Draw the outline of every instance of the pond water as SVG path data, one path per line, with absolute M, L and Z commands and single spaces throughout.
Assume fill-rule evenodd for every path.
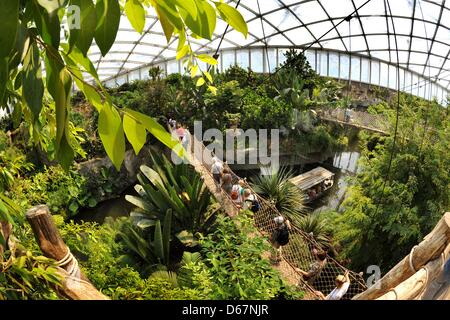
M 338 210 L 342 202 L 345 198 L 346 191 L 348 184 L 348 179 L 359 171 L 357 166 L 360 155 L 359 149 L 357 144 L 349 146 L 348 150 L 336 153 L 321 166 L 335 173 L 334 184 L 331 189 L 329 189 L 323 197 L 310 204 L 311 209 L 315 212 L 320 212 L 328 210 Z
M 73 220 L 76 222 L 86 221 L 95 222 L 102 224 L 106 217 L 110 217 L 115 218 L 122 216 L 128 216 L 135 206 L 125 200 L 125 196 L 129 194 L 130 195 L 137 195 L 134 189 L 134 185 L 124 191 L 119 197 L 108 200 L 102 202 L 94 208 L 85 208 L 81 210 Z

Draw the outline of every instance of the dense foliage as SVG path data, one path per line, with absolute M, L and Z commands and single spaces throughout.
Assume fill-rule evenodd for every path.
M 333 224 L 336 237 L 342 246 L 342 255 L 351 260 L 354 268 L 362 269 L 371 264 L 376 264 L 387 270 L 408 254 L 409 250 L 431 231 L 444 212 L 448 211 L 450 200 L 450 178 L 448 173 L 450 168 L 449 129 L 450 119 L 447 111 L 434 102 L 428 102 L 401 94 L 399 130 L 391 165 L 389 166 L 393 148 L 393 135 L 385 137 L 366 136 L 364 140 L 363 156 L 360 161 L 360 172 L 353 180 L 353 184 L 348 191 L 348 196 L 343 204 L 343 213 L 337 216 Z M 395 110 L 384 103 L 371 108 L 372 112 L 382 113 L 388 115 L 393 128 L 395 119 Z

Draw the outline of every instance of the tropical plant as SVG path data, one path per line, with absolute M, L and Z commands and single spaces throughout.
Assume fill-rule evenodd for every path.
M 168 266 L 170 263 L 170 251 L 171 233 L 172 213 L 169 209 L 164 218 L 163 227 L 159 220 L 153 221 L 154 225 L 143 230 L 130 223 L 124 223 L 120 232 L 119 233 L 120 238 L 123 242 L 126 249 L 132 253 L 123 257 L 123 261 L 127 261 L 136 262 L 133 264 L 139 264 L 134 257 L 138 257 L 143 262 L 142 269 L 145 273 L 157 269 L 159 265 Z
M 306 208 L 304 204 L 305 200 L 305 197 L 302 191 L 289 180 L 293 177 L 292 172 L 285 168 L 280 168 L 280 169 L 270 174 L 262 174 L 252 178 L 251 183 L 253 190 L 261 196 L 271 202 L 277 209 L 280 213 L 286 215 L 289 219 L 295 223 L 300 220 L 306 214 Z
M 292 122 L 293 108 L 291 105 L 282 100 L 275 100 L 269 96 L 263 85 L 255 89 L 247 88 L 244 91 L 243 102 L 241 114 L 241 127 L 245 130 L 249 128 L 256 129 L 278 129 L 290 126 Z
M 70 101 L 71 91 L 74 84 L 84 93 L 87 99 L 99 112 L 99 134 L 108 155 L 118 170 L 124 159 L 126 143 L 125 135 L 138 154 L 145 140 L 145 136 L 147 131 L 172 148 L 178 143 L 152 118 L 141 113 L 123 108 L 120 113 L 102 84 L 95 68 L 87 55 L 94 39 L 103 57 L 109 52 L 116 39 L 123 11 L 134 29 L 141 34 L 144 30 L 147 10 L 151 11 L 158 17 L 168 44 L 172 37 L 178 37 L 177 59 L 186 58 L 188 68 L 192 77 L 200 77 L 197 81 L 198 86 L 205 86 L 210 90 L 214 90 L 213 79 L 207 70 L 200 70 L 198 60 L 210 64 L 217 64 L 217 60 L 206 54 L 197 54 L 191 47 L 190 37 L 212 39 L 218 15 L 246 38 L 248 29 L 243 17 L 234 7 L 221 1 L 200 0 L 184 1 L 173 0 L 161 1 L 146 1 L 126 0 L 123 7 L 117 0 L 79 0 L 63 1 L 33 0 L 27 1 L 12 0 L 0 2 L 0 20 L 4 25 L 2 44 L 0 51 L 0 74 L 3 78 L 0 82 L 0 106 L 11 109 L 28 124 L 36 145 L 42 142 L 43 128 L 48 125 L 52 127 L 47 138 L 53 141 L 55 157 L 65 169 L 69 168 L 77 152 L 76 138 L 69 126 Z M 94 79 L 95 85 L 84 80 L 84 71 Z M 55 111 L 56 116 L 43 113 L 44 107 L 48 107 Z M 70 30 L 66 30 L 62 20 L 67 21 Z M 45 78 L 42 77 L 42 68 L 45 62 Z M 63 41 L 61 41 L 61 30 L 63 30 Z
M 195 272 L 207 269 L 208 278 L 212 279 L 210 298 L 215 299 L 260 299 L 295 298 L 300 299 L 304 293 L 284 283 L 279 274 L 270 264 L 269 260 L 260 258 L 271 247 L 263 238 L 251 236 L 257 231 L 253 225 L 253 220 L 249 212 L 243 211 L 234 219 L 227 217 L 221 217 L 216 231 L 201 240 L 203 260 L 186 266 L 185 268 Z M 204 281 L 199 284 L 209 283 Z
M 310 94 L 307 88 L 304 87 L 305 81 L 297 73 L 295 69 L 288 69 L 284 68 L 279 70 L 275 77 L 275 85 L 278 94 L 275 100 L 281 99 L 295 108 L 302 111 L 308 108 L 309 104 L 309 98 Z
M 450 202 L 448 167 L 450 167 L 449 132 L 449 119 L 445 109 L 434 102 L 426 102 L 401 94 L 399 111 L 401 115 L 394 154 L 392 153 L 393 135 L 377 139 L 370 139 L 370 135 L 366 136 L 364 147 L 358 166 L 360 170 L 347 192 L 348 195 L 341 207 L 344 212 L 336 215 L 333 223 L 335 237 L 342 246 L 342 256 L 351 260 L 354 268 L 362 269 L 371 264 L 377 264 L 384 270 L 388 269 L 409 253 L 412 247 L 431 231 L 444 212 L 448 210 Z M 393 129 L 395 123 L 394 108 L 378 104 L 376 109 L 386 114 L 390 120 Z M 383 112 L 383 107 L 389 108 Z
M 187 245 L 196 245 L 197 233 L 208 233 L 213 225 L 217 215 L 218 210 L 217 206 L 210 207 L 211 201 L 211 194 L 205 186 L 200 176 L 193 170 L 191 166 L 184 164 L 174 166 L 165 156 L 160 157 L 156 157 L 152 154 L 153 169 L 146 166 L 141 166 L 141 171 L 138 175 L 139 184 L 135 186 L 135 190 L 138 192 L 139 196 L 126 195 L 126 200 L 138 207 L 130 215 L 132 220 L 138 227 L 145 229 L 154 225 L 157 220 L 164 221 L 168 209 L 173 213 L 172 230 L 172 234 L 177 235 L 178 239 Z
M 315 82 L 318 77 L 317 73 L 311 67 L 306 57 L 302 51 L 294 49 L 291 49 L 285 52 L 285 61 L 281 64 L 280 69 L 293 70 L 300 80 L 304 80 L 304 87 L 309 90 L 309 95 L 311 95 L 312 91 L 315 86 Z
M 318 244 L 326 251 L 333 251 L 332 244 L 332 229 L 328 221 L 322 214 L 318 213 L 311 213 L 304 216 L 297 220 L 296 225 L 298 228 L 307 234 Z

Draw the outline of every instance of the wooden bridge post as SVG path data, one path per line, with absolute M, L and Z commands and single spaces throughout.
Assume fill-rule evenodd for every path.
M 73 268 L 78 269 L 78 264 L 74 257 L 70 259 L 69 249 L 62 238 L 46 205 L 39 205 L 27 210 L 26 217 L 31 226 L 39 246 L 44 255 L 59 262 L 63 260 L 67 261 L 67 265 L 62 265 L 58 272 L 62 279 L 63 288 L 58 290 L 65 296 L 71 299 L 78 300 L 104 300 L 108 299 L 93 286 L 82 272 L 78 270 L 78 274 L 76 277 L 67 272 Z

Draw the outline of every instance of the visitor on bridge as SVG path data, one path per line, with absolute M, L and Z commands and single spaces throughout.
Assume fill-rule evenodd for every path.
M 231 195 L 232 187 L 233 187 L 232 180 L 232 176 L 229 169 L 228 168 L 224 168 L 221 180 L 221 185 L 225 192 L 229 195 Z
M 260 206 L 260 205 L 255 194 L 252 193 L 250 189 L 244 189 L 243 197 L 244 201 L 243 209 L 248 209 L 255 213 L 259 210 Z
M 212 160 L 213 160 L 213 163 L 211 167 L 211 173 L 216 183 L 218 188 L 220 188 L 222 174 L 224 169 L 222 162 L 216 157 L 214 156 Z
M 313 286 L 313 285 L 315 281 L 320 275 L 327 262 L 327 255 L 325 251 L 314 248 L 312 251 L 315 261 L 314 261 L 310 264 L 309 269 L 307 272 L 296 267 L 296 271 L 302 274 L 304 280 L 308 282 L 309 285 Z
M 186 131 L 184 127 L 179 123 L 176 123 L 176 133 L 181 143 L 185 137 L 186 133 Z
M 289 231 L 291 227 L 289 220 L 285 220 L 281 215 L 274 218 L 276 224 L 276 228 L 272 234 L 271 238 L 271 242 L 273 246 L 274 250 L 272 250 L 272 254 L 270 259 L 273 264 L 277 264 L 281 261 L 282 247 L 289 243 Z
M 347 292 L 349 288 L 350 284 L 349 271 L 347 270 L 344 275 L 339 275 L 337 276 L 335 281 L 336 283 L 336 287 L 325 297 L 322 292 L 316 290 L 316 294 L 322 298 L 326 300 L 340 300 Z

